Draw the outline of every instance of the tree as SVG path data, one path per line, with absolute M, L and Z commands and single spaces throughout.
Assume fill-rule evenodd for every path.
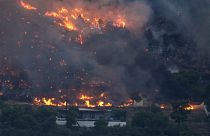
M 77 112 L 73 110 L 70 109 L 67 114 L 66 118 L 67 122 L 66 126 L 69 128 L 71 128 L 77 123 L 76 119 L 77 115 Z
M 131 99 L 137 101 L 135 102 L 140 102 L 142 99 L 140 95 L 139 96 L 139 92 L 135 92 L 131 94 L 133 95 L 130 96 Z
M 134 116 L 132 120 L 132 126 L 136 127 L 147 128 L 154 128 L 152 129 L 157 128 L 161 128 L 161 129 L 167 126 L 168 122 L 167 116 L 166 118 L 161 112 L 153 113 L 149 111 L 140 111 L 138 112 L 134 115 Z
M 206 89 L 203 80 L 202 74 L 196 71 L 190 70 L 182 71 L 178 73 L 170 73 L 166 68 L 162 67 L 161 67 L 155 72 L 154 77 L 159 80 L 155 81 L 159 84 L 161 92 L 164 95 L 168 98 L 174 100 L 185 99 L 189 99 L 193 101 L 203 101 L 203 97 L 205 96 L 205 91 Z
M 100 128 L 98 129 L 105 128 L 108 126 L 108 122 L 103 118 L 100 119 L 96 121 L 95 120 L 94 126 L 95 124 L 95 128 Z
M 120 109 L 115 109 L 117 110 L 113 110 L 112 115 L 113 118 L 120 121 L 125 121 L 126 119 L 126 114 L 127 114 L 126 110 Z
M 22 109 L 19 107 L 15 107 L 5 106 L 2 110 L 1 117 L 0 121 L 4 124 L 12 125 L 14 124 L 14 120 L 18 119 L 16 118 L 22 115 L 23 113 Z
M 207 110 L 210 111 L 210 97 L 205 100 L 205 105 L 207 106 Z
M 186 121 L 188 117 L 188 114 L 190 114 L 190 110 L 186 110 L 185 108 L 189 106 L 187 101 L 179 101 L 181 102 L 176 102 L 172 104 L 173 110 L 173 112 L 171 114 L 171 118 L 175 120 L 175 122 L 180 123 Z
M 13 125 L 15 128 L 26 129 L 31 129 L 35 126 L 36 126 L 37 123 L 35 119 L 32 115 L 28 114 L 24 114 L 20 116 L 19 116 L 13 121 Z

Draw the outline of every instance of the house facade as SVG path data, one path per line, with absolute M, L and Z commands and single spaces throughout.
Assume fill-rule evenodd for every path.
M 115 126 L 119 126 L 121 127 L 126 126 L 126 121 L 122 121 L 114 119 L 112 116 L 112 110 L 101 110 L 90 108 L 78 108 L 78 112 L 77 123 L 76 122 L 75 126 L 84 127 L 92 127 L 96 126 L 94 125 L 97 120 L 104 119 L 108 122 L 108 127 Z M 63 110 L 64 111 L 59 112 L 59 113 L 56 117 L 56 124 L 59 125 L 66 125 L 67 122 L 65 112 L 68 112 Z

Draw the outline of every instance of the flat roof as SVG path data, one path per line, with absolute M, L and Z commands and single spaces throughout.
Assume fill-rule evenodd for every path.
M 99 111 L 97 112 L 102 111 L 112 111 L 110 110 L 102 110 L 91 108 L 78 108 L 79 111 Z

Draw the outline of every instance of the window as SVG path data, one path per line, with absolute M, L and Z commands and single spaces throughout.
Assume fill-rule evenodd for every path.
M 95 114 L 94 113 L 90 113 L 90 118 L 93 119 L 95 118 Z

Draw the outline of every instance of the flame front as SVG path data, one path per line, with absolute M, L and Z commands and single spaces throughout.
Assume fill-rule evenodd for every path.
M 77 30 L 77 29 L 73 21 L 73 20 L 72 16 L 74 16 L 74 15 L 70 16 L 69 17 L 70 13 L 66 8 L 62 8 L 60 9 L 56 12 L 47 12 L 46 11 L 45 16 L 52 17 L 57 19 L 56 23 L 60 26 L 61 26 L 67 29 L 68 30 L 73 31 Z
M 92 107 L 90 108 L 97 107 L 110 107 L 113 105 L 109 102 L 106 102 L 102 100 L 100 100 L 96 101 L 93 105 L 93 102 L 91 102 L 95 99 L 107 99 L 107 97 L 105 93 L 101 93 L 99 96 L 99 97 L 96 98 L 92 96 L 90 96 L 83 94 L 79 97 L 79 99 L 84 101 L 85 103 L 85 105 L 83 106 L 88 107 Z
M 118 107 L 128 107 L 134 104 L 134 101 L 132 99 L 128 99 L 125 103 L 122 104 Z
M 68 30 L 74 31 L 72 30 L 77 30 L 81 32 L 88 27 L 88 29 L 97 29 L 101 30 L 101 28 L 105 27 L 104 24 L 106 24 L 110 22 L 114 25 L 112 26 L 125 28 L 126 24 L 126 20 L 122 17 L 124 16 L 119 15 L 113 18 L 113 14 L 102 17 L 100 17 L 94 16 L 89 13 L 83 9 L 81 8 L 68 9 L 64 7 L 63 7 L 61 8 L 60 8 L 56 11 L 47 11 L 45 14 L 46 16 L 51 17 L 58 19 L 57 22 L 57 24 L 64 27 Z M 79 23 L 77 22 L 84 22 L 83 27 L 79 26 Z
M 192 105 L 188 105 L 184 107 L 184 110 L 191 111 L 191 110 L 195 110 L 194 106 Z
M 90 100 L 94 98 L 92 96 L 88 96 L 84 94 L 82 94 L 79 99 L 82 100 Z
M 87 107 L 91 108 L 98 107 L 110 107 L 114 105 L 106 99 L 108 99 L 108 97 L 105 93 L 101 93 L 99 96 L 99 97 L 90 96 L 85 94 L 82 94 L 78 96 L 78 100 L 76 100 L 76 101 L 69 104 L 69 105 L 79 107 Z M 50 106 L 59 107 L 63 107 L 67 106 L 67 102 L 66 101 L 62 102 L 63 101 L 56 100 L 56 98 L 48 98 L 42 97 L 44 98 L 39 98 L 35 97 L 34 100 L 34 105 L 41 105 Z
M 36 105 L 40 105 L 51 106 L 62 107 L 67 106 L 67 102 L 66 101 L 64 102 L 55 102 L 55 98 L 44 98 L 46 97 L 40 99 L 38 98 L 34 98 L 34 104 Z
M 77 42 L 78 42 L 82 45 L 85 41 L 85 37 L 86 39 L 90 33 L 96 33 L 100 34 L 106 31 L 106 27 L 111 24 L 114 27 L 121 28 L 125 28 L 127 24 L 127 20 L 125 19 L 124 15 L 116 10 L 117 11 L 109 11 L 105 14 L 103 15 L 99 15 L 91 13 L 89 10 L 82 8 L 78 7 L 70 8 L 63 7 L 59 7 L 58 9 L 50 11 L 45 11 L 44 16 L 46 16 L 54 19 L 55 24 L 63 28 L 68 31 L 72 31 L 76 33 L 78 35 L 74 37 L 69 38 Z M 37 10 L 37 8 L 21 0 L 20 4 L 24 9 L 31 10 Z
M 20 3 L 23 8 L 29 10 L 37 10 L 37 8 L 21 0 Z

